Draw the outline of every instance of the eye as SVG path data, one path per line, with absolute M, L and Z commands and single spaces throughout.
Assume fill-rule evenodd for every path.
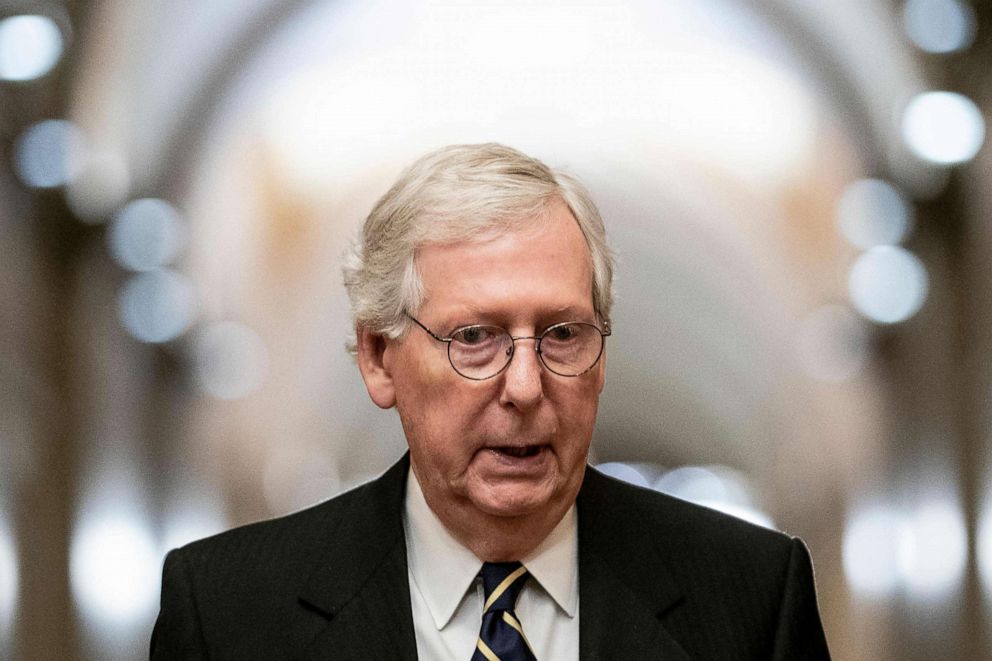
M 480 345 L 492 339 L 493 335 L 493 331 L 485 327 L 477 326 L 462 329 L 454 334 L 453 340 L 465 345 Z
M 547 333 L 547 337 L 558 342 L 564 342 L 575 338 L 578 334 L 579 329 L 575 326 L 571 324 L 567 324 L 555 327 Z

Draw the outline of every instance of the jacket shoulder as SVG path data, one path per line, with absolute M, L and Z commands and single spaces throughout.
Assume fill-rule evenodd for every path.
M 163 571 L 162 604 L 153 635 L 153 658 L 201 658 L 191 651 L 213 658 L 283 658 L 287 650 L 301 650 L 326 623 L 325 615 L 304 603 L 304 593 L 316 576 L 352 577 L 363 562 L 375 564 L 384 549 L 394 548 L 402 533 L 397 504 L 405 484 L 405 467 L 402 461 L 382 477 L 322 503 L 288 515 L 243 526 L 188 544 L 167 554 Z M 395 518 L 384 514 L 396 510 Z
M 361 509 L 361 504 L 371 486 L 367 484 L 319 504 L 291 514 L 238 527 L 191 543 L 170 552 L 165 559 L 163 574 L 163 615 L 168 600 L 173 599 L 178 586 L 193 597 L 205 636 L 212 641 L 219 631 L 233 630 L 245 622 L 255 622 L 256 631 L 266 631 L 272 621 L 288 621 L 297 608 L 299 593 L 311 573 L 335 547 L 348 518 Z
M 659 614 L 669 631 L 692 658 L 829 658 L 817 610 L 812 570 L 808 550 L 801 541 L 782 532 L 755 525 L 732 516 L 664 494 L 624 483 L 589 469 L 579 497 L 580 554 L 593 551 L 627 587 L 647 604 L 666 604 Z
M 788 553 L 794 539 L 785 533 L 751 523 L 737 517 L 656 491 L 627 483 L 603 474 L 589 467 L 579 500 L 580 519 L 585 516 L 589 524 L 625 539 L 652 540 L 660 550 L 677 540 L 678 556 L 684 556 L 687 550 L 701 547 L 716 548 L 742 555 Z

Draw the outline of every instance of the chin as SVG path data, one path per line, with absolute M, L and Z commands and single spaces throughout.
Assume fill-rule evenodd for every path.
M 493 516 L 508 517 L 521 517 L 540 512 L 544 512 L 555 503 L 552 495 L 543 489 L 522 489 L 518 488 L 504 489 L 497 488 L 489 490 L 472 499 L 476 508 L 485 513 Z

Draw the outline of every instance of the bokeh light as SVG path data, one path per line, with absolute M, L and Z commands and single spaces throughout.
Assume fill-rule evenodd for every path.
M 967 560 L 967 538 L 962 510 L 954 502 L 934 500 L 921 505 L 906 517 L 900 538 L 898 564 L 902 580 L 912 595 L 926 601 L 941 598 L 954 591 L 958 586 L 963 576 Z
M 773 521 L 769 515 L 754 505 L 748 480 L 739 472 L 724 466 L 684 466 L 669 471 L 655 481 L 654 488 L 659 491 L 742 519 L 769 528 L 774 527 Z
M 849 294 L 857 310 L 867 318 L 878 323 L 889 324 L 903 322 L 917 313 L 925 301 L 928 293 L 928 278 L 926 270 L 922 263 L 916 256 L 902 248 L 891 246 L 879 246 L 864 253 L 858 258 L 851 270 L 849 278 Z
M 992 490 L 985 497 L 981 507 L 976 536 L 976 562 L 979 579 L 983 589 L 985 601 L 992 606 Z
M 63 41 L 60 29 L 50 17 L 38 15 L 17 15 L 0 20 L 0 79 L 11 81 L 26 81 L 36 79 L 48 73 L 58 63 L 63 51 Z
M 650 488 L 651 484 L 645 475 L 635 467 L 623 462 L 605 462 L 600 464 L 596 465 L 597 470 L 605 474 L 628 483 L 645 488 Z
M 903 7 L 903 25 L 908 36 L 919 48 L 929 53 L 942 54 L 963 50 L 973 43 L 976 33 L 976 19 L 974 9 L 968 4 L 959 0 L 908 0 Z
M 658 479 L 654 485 L 655 489 L 683 499 L 695 502 L 701 500 L 728 500 L 732 498 L 727 485 L 721 478 L 712 471 L 706 468 L 694 466 L 686 466 L 671 470 Z M 735 494 L 736 500 L 741 494 Z
M 68 184 L 66 191 L 67 202 L 75 215 L 82 221 L 94 224 L 105 221 L 115 210 L 126 202 L 131 183 L 129 171 L 123 156 L 115 151 L 107 149 L 96 150 L 88 148 L 73 178 Z
M 913 98 L 905 108 L 902 119 L 902 136 L 909 148 L 922 159 L 941 165 L 953 165 L 969 161 L 975 156 L 983 144 L 985 136 L 985 126 L 981 111 L 969 98 L 953 92 L 939 91 L 923 93 Z
M 28 127 L 19 137 L 15 146 L 15 169 L 19 177 L 26 185 L 37 188 L 53 188 L 65 185 L 72 180 L 79 170 L 84 142 L 83 135 L 73 123 L 65 120 L 46 120 Z
M 897 559 L 899 554 L 902 520 L 899 514 L 892 508 L 879 505 L 856 512 L 849 520 L 845 530 L 842 545 L 842 552 L 844 571 L 851 588 L 860 595 L 875 598 L 887 597 L 896 589 L 900 579 Z
M 595 466 L 600 472 L 633 485 L 651 489 L 722 512 L 764 527 L 774 528 L 772 517 L 754 505 L 751 487 L 746 477 L 740 472 L 725 466 L 684 466 L 665 471 L 653 464 L 635 464 L 624 462 L 605 462 Z
M 864 321 L 849 308 L 841 305 L 831 304 L 819 308 L 803 319 L 798 328 L 797 345 L 800 362 L 808 373 L 816 379 L 828 382 L 840 382 L 859 374 L 869 358 L 869 334 Z
M 125 329 L 138 340 L 150 343 L 166 342 L 180 336 L 190 325 L 195 317 L 196 297 L 194 286 L 188 278 L 170 270 L 160 269 L 135 275 L 123 285 L 118 298 L 118 308 L 120 319 Z
M 0 656 L 13 652 L 5 648 L 11 639 L 12 627 L 15 620 L 19 588 L 19 569 L 13 535 L 5 519 L 0 515 Z
M 162 543 L 159 548 L 159 556 L 163 557 L 169 550 L 183 546 L 193 541 L 219 533 L 228 528 L 230 523 L 224 515 L 221 494 L 204 493 L 202 486 L 192 486 L 183 492 L 181 503 L 173 503 L 163 520 L 163 529 Z
M 82 519 L 73 537 L 70 552 L 70 575 L 73 595 L 85 616 L 111 626 L 120 626 L 140 622 L 153 612 L 157 604 L 161 561 L 158 549 L 147 526 L 136 517 L 121 515 L 108 515 Z
M 264 381 L 268 363 L 268 352 L 262 339 L 252 330 L 242 324 L 227 321 L 211 324 L 198 332 L 193 343 L 196 381 L 203 391 L 219 399 L 230 400 L 244 397 L 259 389 Z
M 146 271 L 168 265 L 178 256 L 185 244 L 186 234 L 178 212 L 163 199 L 145 198 L 130 202 L 116 215 L 109 229 L 108 239 L 112 255 L 123 266 L 134 271 Z
M 856 512 L 849 520 L 843 539 L 843 564 L 848 581 L 855 593 L 872 598 L 884 598 L 903 587 L 911 597 L 924 602 L 930 602 L 944 598 L 955 591 L 963 577 L 967 561 L 967 536 L 962 510 L 952 499 L 929 498 L 912 509 L 906 510 L 884 505 L 875 505 Z
M 893 245 L 902 242 L 907 236 L 912 226 L 912 208 L 903 195 L 888 182 L 878 179 L 862 179 L 853 182 L 847 186 L 842 195 L 838 207 L 837 216 L 840 229 L 844 237 L 855 246 L 864 250 L 881 245 Z

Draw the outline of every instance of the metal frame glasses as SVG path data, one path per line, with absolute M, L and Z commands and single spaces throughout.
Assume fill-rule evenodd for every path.
M 565 377 L 577 377 L 591 370 L 600 360 L 605 344 L 605 338 L 613 333 L 608 324 L 602 329 L 592 323 L 570 321 L 554 324 L 535 336 L 513 336 L 504 328 L 491 325 L 471 325 L 455 329 L 448 338 L 440 336 L 410 314 L 404 314 L 436 341 L 446 343 L 449 362 L 456 373 L 465 378 L 480 381 L 495 377 L 508 367 L 513 357 L 517 340 L 535 340 L 535 350 L 543 366 L 554 374 Z

